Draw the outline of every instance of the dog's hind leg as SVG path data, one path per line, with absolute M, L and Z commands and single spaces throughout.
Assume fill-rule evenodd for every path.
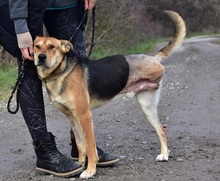
M 163 126 L 160 122 L 158 117 L 157 108 L 159 100 L 160 92 L 160 87 L 158 90 L 154 91 L 147 91 L 141 92 L 137 94 L 137 99 L 144 113 L 146 118 L 155 130 L 159 138 L 161 146 L 161 151 L 160 155 L 157 156 L 156 160 L 159 161 L 168 161 L 169 153 L 169 151 L 167 147 L 167 139 L 166 132 Z

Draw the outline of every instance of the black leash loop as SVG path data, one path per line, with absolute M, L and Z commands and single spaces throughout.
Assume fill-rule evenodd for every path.
M 16 82 L 14 87 L 12 91 L 9 99 L 7 105 L 7 109 L 10 114 L 16 114 L 18 112 L 19 108 L 18 94 L 20 90 L 20 87 L 22 83 L 23 79 L 25 75 L 26 67 L 26 61 L 22 56 L 22 64 L 21 69 Z M 15 93 L 16 92 L 16 109 L 14 110 L 11 109 L 11 102 Z M 17 90 L 17 92 L 15 91 Z

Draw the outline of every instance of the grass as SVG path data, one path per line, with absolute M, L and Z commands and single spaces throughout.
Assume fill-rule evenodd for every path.
M 143 53 L 147 54 L 153 50 L 156 46 L 158 44 L 163 42 L 167 42 L 171 39 L 169 38 L 159 38 L 157 39 L 150 39 L 145 42 L 137 44 L 126 50 L 121 51 L 119 50 L 111 50 L 111 51 L 99 49 L 94 49 L 91 56 L 92 59 L 98 59 L 106 56 L 118 54 L 125 54 L 123 55 L 130 54 L 138 54 Z
M 219 32 L 215 33 L 191 33 L 189 37 L 200 36 L 211 36 L 209 37 L 216 36 L 220 36 Z M 220 40 L 217 40 L 213 41 L 213 43 L 218 44 L 220 44 Z
M 214 33 L 212 32 L 193 32 L 195 33 L 190 33 L 186 36 L 189 37 L 203 36 L 219 36 L 220 35 L 219 32 Z
M 4 68 L 0 68 L 0 89 L 1 87 L 0 92 L 0 100 L 5 99 L 9 96 L 16 81 L 17 77 L 17 68 L 11 68 L 11 69 L 3 67 Z
M 147 54 L 152 51 L 153 51 L 153 50 L 156 46 L 158 44 L 163 42 L 167 42 L 171 39 L 169 38 L 160 38 L 156 39 L 151 39 L 146 42 L 141 43 L 136 45 L 124 53 L 127 54 Z

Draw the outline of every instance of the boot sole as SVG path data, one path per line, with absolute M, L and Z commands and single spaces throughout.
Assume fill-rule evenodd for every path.
M 70 177 L 76 175 L 80 173 L 84 170 L 84 167 L 81 167 L 72 171 L 64 173 L 59 173 L 49 170 L 42 168 L 36 167 L 36 171 L 40 174 L 45 174 L 43 175 L 48 174 L 53 175 L 59 177 Z
M 120 160 L 119 158 L 116 159 L 104 162 L 97 162 L 96 166 L 100 167 L 109 166 L 113 165 L 114 164 Z M 74 157 L 70 157 L 73 159 L 71 160 L 78 161 L 78 158 Z

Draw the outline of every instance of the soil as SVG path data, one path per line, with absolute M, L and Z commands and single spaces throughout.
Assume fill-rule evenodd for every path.
M 220 36 L 214 37 L 206 37 L 192 38 L 185 41 L 180 49 L 163 62 L 166 68 L 160 102 L 158 109 L 160 120 L 167 127 L 168 143 L 171 154 L 168 162 L 156 162 L 155 159 L 160 150 L 160 145 L 155 132 L 146 121 L 135 99 L 130 99 L 125 96 L 122 96 L 108 104 L 93 111 L 94 115 L 94 125 L 96 136 L 97 145 L 107 152 L 113 152 L 120 155 L 120 161 L 112 167 L 107 167 L 97 168 L 97 174 L 90 180 L 101 181 L 179 181 L 215 181 L 220 180 L 220 76 L 220 45 L 216 43 L 220 38 Z M 48 181 L 53 180 L 58 181 L 79 180 L 78 176 L 71 178 L 59 178 L 49 175 L 41 175 L 35 172 L 35 163 L 36 159 L 31 142 L 31 138 L 20 112 L 15 115 L 8 114 L 5 108 L 5 103 L 1 101 L 0 118 L 0 181 L 25 181 L 29 180 L 38 181 Z M 70 156 L 69 122 L 61 113 L 57 111 L 49 101 L 45 91 L 45 102 L 48 126 L 48 130 L 52 132 L 56 137 L 57 146 L 61 152 Z

